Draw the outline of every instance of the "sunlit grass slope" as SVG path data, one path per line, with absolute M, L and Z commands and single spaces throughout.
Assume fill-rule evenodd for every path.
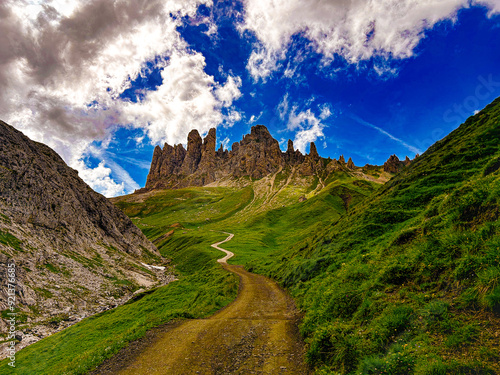
M 308 343 L 308 362 L 321 373 L 362 374 L 487 374 L 500 373 L 500 227 L 500 100 L 497 100 L 444 139 L 438 142 L 406 169 L 336 222 L 273 256 L 251 262 L 253 270 L 273 276 L 291 290 L 305 316 L 301 329 Z

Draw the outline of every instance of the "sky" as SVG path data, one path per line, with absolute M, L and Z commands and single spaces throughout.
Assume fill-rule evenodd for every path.
M 50 145 L 95 190 L 109 197 L 131 193 L 145 184 L 155 145 L 187 143 L 187 133 L 196 128 L 203 135 L 216 126 L 218 142 L 228 149 L 256 124 L 266 125 L 285 152 L 288 138 L 304 153 L 309 152 L 309 142 L 315 142 L 321 157 L 351 157 L 356 165 L 381 164 L 391 155 L 412 158 L 449 133 L 500 95 L 500 0 L 226 0 L 0 0 L 0 119 L 14 126 L 32 139 Z

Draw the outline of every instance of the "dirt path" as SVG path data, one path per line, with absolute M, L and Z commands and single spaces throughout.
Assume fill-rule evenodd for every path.
M 235 301 L 208 319 L 197 319 L 166 326 L 152 338 L 147 339 L 147 345 L 142 345 L 126 354 L 118 355 L 101 368 L 100 374 L 166 374 L 170 375 L 205 374 L 309 374 L 303 360 L 304 348 L 297 329 L 298 313 L 291 298 L 275 283 L 268 278 L 245 271 L 241 266 L 229 265 L 225 262 L 234 254 L 219 247 L 222 243 L 231 240 L 232 234 L 226 240 L 211 246 L 226 253 L 226 257 L 218 260 L 225 269 L 240 275 L 240 291 Z
M 227 260 L 234 256 L 234 253 L 219 247 L 219 245 L 220 245 L 231 240 L 234 236 L 234 234 L 223 232 L 229 235 L 226 239 L 222 241 L 211 245 L 213 247 L 218 250 L 222 251 L 222 252 L 226 253 L 226 256 L 217 260 L 220 263 L 227 263 Z

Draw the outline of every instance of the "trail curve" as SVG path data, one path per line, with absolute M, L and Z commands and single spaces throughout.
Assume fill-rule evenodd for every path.
M 220 245 L 231 240 L 234 236 L 234 234 L 223 232 L 229 235 L 226 239 L 220 242 L 215 243 L 211 245 L 212 247 L 225 253 L 226 253 L 226 256 L 217 260 L 220 263 L 227 264 L 227 260 L 234 256 L 234 252 L 233 254 L 232 252 L 219 247 L 219 245 Z

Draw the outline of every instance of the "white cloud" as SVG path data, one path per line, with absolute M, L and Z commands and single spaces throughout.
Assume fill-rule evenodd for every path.
M 301 130 L 297 132 L 294 140 L 295 147 L 305 153 L 306 149 L 310 142 L 315 142 L 319 138 L 324 137 L 323 128 L 324 130 L 324 125 L 319 122 L 315 122 L 309 128 Z
M 229 76 L 224 86 L 218 86 L 215 91 L 215 95 L 220 102 L 224 106 L 230 106 L 233 101 L 238 99 L 241 97 L 241 93 L 239 89 L 242 85 L 242 81 L 240 77 Z
M 432 28 L 437 22 L 447 19 L 454 20 L 459 9 L 474 4 L 489 6 L 491 14 L 500 12 L 500 2 L 496 0 L 375 0 L 371 1 L 361 0 L 312 0 L 308 1 L 294 0 L 245 0 L 244 22 L 239 26 L 242 31 L 247 30 L 253 32 L 259 41 L 249 59 L 247 69 L 255 80 L 265 79 L 278 69 L 280 60 L 284 58 L 292 36 L 300 33 L 309 41 L 312 48 L 323 56 L 324 63 L 333 60 L 337 54 L 346 59 L 348 63 L 355 64 L 375 56 L 379 56 L 385 59 L 403 59 L 413 56 L 415 48 L 423 37 L 425 30 Z M 389 72 L 378 65 L 379 74 Z M 288 67 L 286 72 L 289 77 L 293 70 Z
M 192 129 L 196 129 L 203 133 L 225 121 L 229 122 L 236 119 L 239 114 L 230 110 L 228 115 L 224 116 L 221 108 L 230 108 L 233 102 L 241 96 L 239 89 L 241 78 L 229 76 L 224 86 L 216 82 L 213 77 L 205 74 L 205 57 L 200 53 L 181 51 L 175 51 L 170 57 L 161 73 L 164 82 L 154 91 L 146 92 L 143 100 L 137 103 L 127 102 L 119 102 L 119 111 L 122 115 L 122 122 L 128 122 L 144 128 L 153 143 L 161 143 L 166 142 L 170 144 L 185 143 L 187 133 Z
M 230 141 L 231 140 L 227 137 L 225 137 L 221 142 L 222 145 L 224 150 L 228 150 Z
M 296 103 L 290 107 L 288 100 L 288 95 L 285 95 L 283 99 L 278 106 L 277 110 L 281 119 L 287 121 L 287 130 L 296 132 L 294 140 L 294 146 L 302 152 L 305 153 L 306 149 L 310 142 L 314 142 L 319 138 L 324 138 L 324 134 L 323 130 L 327 126 L 322 122 L 332 115 L 330 105 L 326 103 L 317 105 L 318 116 L 311 108 L 299 111 L 299 107 Z M 316 98 L 312 97 L 304 103 L 307 107 L 313 104 Z
M 239 77 L 229 76 L 223 85 L 204 72 L 205 60 L 201 54 L 191 52 L 177 30 L 184 17 L 192 17 L 197 24 L 211 21 L 205 18 L 197 19 L 197 9 L 200 4 L 212 5 L 211 0 L 132 1 L 84 0 L 3 0 L 0 6 L 0 117 L 24 132 L 33 139 L 46 143 L 57 151 L 67 163 L 80 171 L 88 183 L 110 194 L 118 192 L 123 183 L 126 192 L 130 192 L 134 185 L 120 169 L 109 161 L 94 169 L 85 168 L 84 157 L 93 141 L 102 141 L 121 125 L 140 126 L 154 143 L 166 141 L 173 143 L 185 142 L 188 131 L 196 127 L 203 133 L 211 127 L 236 121 L 241 114 L 232 108 L 233 102 L 241 97 L 240 87 L 242 83 Z M 162 68 L 163 83 L 154 91 L 142 92 L 143 100 L 136 103 L 122 101 L 118 97 L 146 68 L 146 62 L 157 61 L 157 68 Z M 121 183 L 116 183 L 106 174 L 109 168 Z
M 228 113 L 223 115 L 223 121 L 222 123 L 225 128 L 227 128 L 231 127 L 236 123 L 242 120 L 242 116 L 241 112 L 240 112 L 234 108 L 229 108 Z
M 285 117 L 288 115 L 289 109 L 288 94 L 287 92 L 279 104 L 277 108 L 277 111 L 279 116 L 281 120 L 285 120 Z
M 262 116 L 263 115 L 263 111 L 261 111 L 258 116 L 252 115 L 249 120 L 249 124 L 253 124 L 257 122 Z
M 310 142 L 315 142 L 319 138 L 324 136 L 323 130 L 325 126 L 310 109 L 300 112 L 297 115 L 295 112 L 297 108 L 295 106 L 289 117 L 287 128 L 292 131 L 299 129 L 295 136 L 294 143 L 295 147 L 304 153 Z
M 332 115 L 332 111 L 330 105 L 326 103 L 320 106 L 319 107 L 321 111 L 320 116 L 319 114 L 320 119 L 324 120 L 331 116 Z
M 498 0 L 477 0 L 476 3 L 488 7 L 489 11 L 488 16 L 490 17 L 494 15 L 496 15 L 500 13 L 500 1 Z
M 252 51 L 247 64 L 247 68 L 256 83 L 261 79 L 264 83 L 271 74 L 276 70 L 281 66 L 276 62 L 285 56 L 283 52 L 277 51 L 267 48 L 262 48 L 256 45 L 256 49 Z
M 91 168 L 87 167 L 84 161 L 79 159 L 73 167 L 78 170 L 80 176 L 91 188 L 107 197 L 112 197 L 124 194 L 125 190 L 125 186 L 124 182 L 118 184 L 110 177 L 111 169 L 104 166 L 104 160 L 95 168 Z

